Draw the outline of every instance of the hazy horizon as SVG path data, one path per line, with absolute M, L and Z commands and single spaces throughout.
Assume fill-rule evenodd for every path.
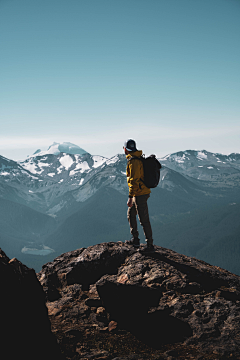
M 0 153 L 0 156 L 2 156 L 15 161 L 22 161 L 33 155 L 36 151 L 40 149 L 42 151 L 47 151 L 47 150 L 52 144 L 48 145 L 50 146 L 44 147 L 46 146 L 40 148 L 40 147 L 33 148 L 33 150 L 31 153 L 28 151 L 26 156 L 21 157 L 17 156 L 17 152 L 15 151 L 13 151 L 13 157 L 9 157 L 5 156 Z M 207 149 L 201 148 L 203 149 L 180 149 L 177 151 L 173 152 L 163 153 L 163 152 L 159 155 L 155 153 L 159 159 L 167 155 L 172 154 L 178 152 L 191 150 L 196 151 L 207 151 L 211 153 L 215 153 L 225 155 L 230 155 L 231 153 L 235 153 L 240 154 L 240 152 L 236 152 L 226 153 L 210 151 Z M 116 153 L 109 156 L 104 155 L 100 153 L 93 153 L 84 148 L 80 147 L 84 150 L 92 155 L 96 155 L 103 156 L 107 158 L 109 158 L 113 157 L 118 154 L 122 154 L 124 153 L 120 151 Z M 22 153 L 26 152 L 26 150 L 25 149 L 21 149 L 23 150 Z M 151 154 L 146 153 L 146 157 L 147 156 Z M 139 149 L 144 151 L 145 154 L 145 152 L 144 150 L 138 147 Z M 73 145 L 77 145 L 79 144 L 75 144 Z M 9 153 L 11 154 L 11 150 Z

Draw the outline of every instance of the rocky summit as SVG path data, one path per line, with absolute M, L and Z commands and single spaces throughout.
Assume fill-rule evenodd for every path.
M 142 360 L 159 359 L 240 359 L 240 277 L 220 268 L 156 245 L 153 253 L 143 253 L 122 242 L 108 242 L 65 253 L 43 266 L 41 272 L 37 275 L 46 295 L 46 303 L 52 327 L 52 331 L 57 338 L 62 354 L 68 359 Z

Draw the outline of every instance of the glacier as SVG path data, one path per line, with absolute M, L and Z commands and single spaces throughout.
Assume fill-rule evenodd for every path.
M 32 157 L 48 155 L 49 154 L 55 155 L 59 155 L 61 153 L 65 153 L 75 155 L 75 154 L 80 155 L 88 154 L 85 150 L 76 145 L 69 142 L 64 142 L 60 143 L 54 142 L 48 149 L 47 151 L 41 151 L 39 148 L 38 150 L 34 152 L 34 154 L 29 156 L 28 158 Z

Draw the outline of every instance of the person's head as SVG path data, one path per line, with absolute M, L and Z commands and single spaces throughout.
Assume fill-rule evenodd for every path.
M 124 144 L 124 148 L 123 146 L 126 155 L 133 152 L 137 151 L 136 144 L 136 142 L 132 139 L 128 139 Z

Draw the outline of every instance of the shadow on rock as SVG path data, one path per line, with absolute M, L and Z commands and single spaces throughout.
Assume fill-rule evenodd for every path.
M 142 314 L 139 320 L 139 313 L 137 318 L 137 314 L 133 314 L 128 320 L 129 331 L 133 334 L 140 340 L 146 344 L 156 349 L 160 349 L 163 344 L 181 342 L 192 335 L 192 331 L 188 323 L 185 322 L 171 316 L 170 316 L 162 311 L 158 311 L 148 314 Z
M 186 338 L 192 336 L 192 331 L 188 323 L 168 315 L 165 311 L 160 311 L 148 312 L 150 308 L 157 307 L 162 294 L 160 290 L 145 286 L 121 284 L 110 281 L 106 278 L 103 278 L 97 282 L 97 289 L 104 306 L 111 317 L 113 319 L 118 323 L 119 327 L 129 331 L 143 342 L 148 345 L 156 349 L 160 348 L 162 344 L 171 343 L 182 341 Z

